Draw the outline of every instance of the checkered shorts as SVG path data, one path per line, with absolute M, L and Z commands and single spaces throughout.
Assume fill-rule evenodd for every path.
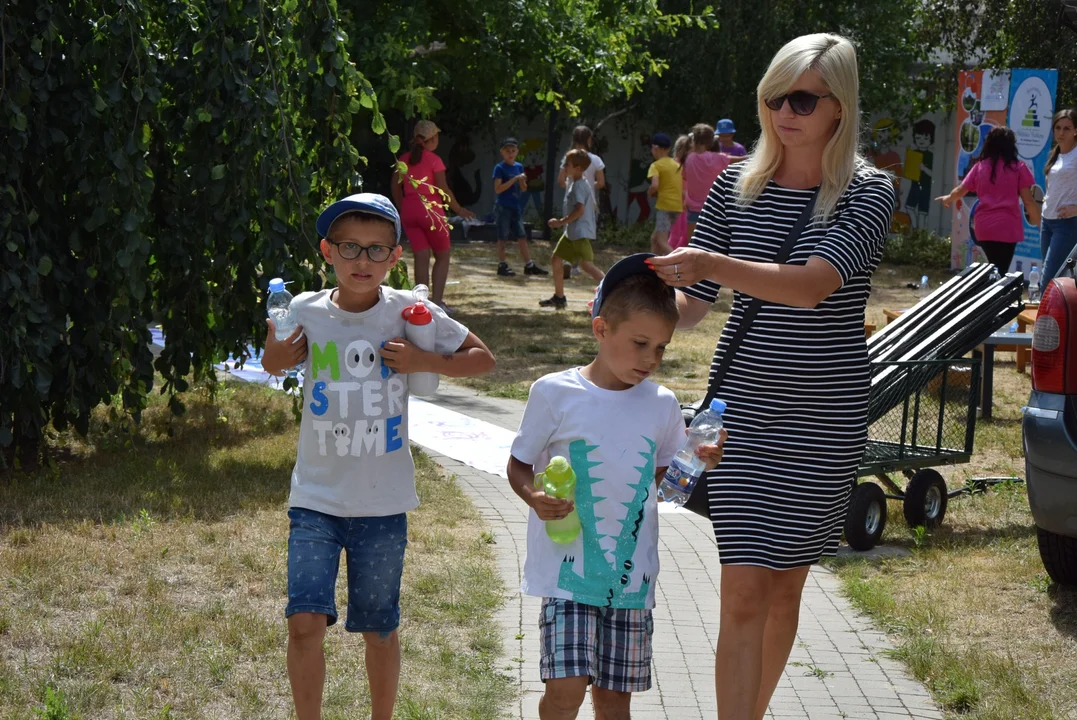
M 593 684 L 604 689 L 620 692 L 636 692 L 651 689 L 651 677 L 653 621 L 651 609 L 633 609 L 602 608 L 562 599 L 544 598 L 539 619 L 541 649 L 540 671 L 542 680 L 588 676 Z

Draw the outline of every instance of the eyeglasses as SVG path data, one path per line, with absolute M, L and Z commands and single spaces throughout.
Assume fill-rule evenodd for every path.
M 831 92 L 824 95 L 818 95 L 805 91 L 799 90 L 771 99 L 764 100 L 767 107 L 773 111 L 780 111 L 788 99 L 790 107 L 796 115 L 805 116 L 811 115 L 816 108 L 818 100 L 835 96 Z
M 375 263 L 379 263 L 388 260 L 392 253 L 393 247 L 377 244 L 369 246 L 363 246 L 353 242 L 336 242 L 326 239 L 330 244 L 335 246 L 341 258 L 351 260 L 358 259 L 365 251 L 370 261 Z

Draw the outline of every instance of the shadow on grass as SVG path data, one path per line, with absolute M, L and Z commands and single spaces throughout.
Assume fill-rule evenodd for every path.
M 1048 594 L 1053 602 L 1050 614 L 1051 621 L 1059 632 L 1071 638 L 1077 638 L 1077 587 L 1068 587 L 1052 584 L 1048 589 Z
M 58 446 L 71 458 L 31 472 L 10 472 L 0 476 L 0 533 L 11 527 L 88 521 L 103 524 L 131 522 L 145 510 L 155 520 L 188 518 L 201 521 L 221 519 L 242 510 L 270 507 L 284 502 L 288 494 L 291 469 L 294 463 L 298 430 L 291 413 L 291 399 L 257 385 L 241 383 L 221 387 L 215 400 L 200 392 L 187 395 L 188 413 L 173 418 L 162 402 L 148 408 L 141 424 L 125 429 L 122 423 L 105 423 L 102 412 L 92 425 L 89 441 L 62 435 Z

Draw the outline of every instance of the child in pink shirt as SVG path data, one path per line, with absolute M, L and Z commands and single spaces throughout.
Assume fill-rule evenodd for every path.
M 671 249 L 687 246 L 690 239 L 687 230 L 687 211 L 680 213 L 674 221 L 670 230 L 669 243 Z M 681 135 L 674 144 L 673 157 L 681 167 L 682 179 L 682 189 L 683 187 L 683 168 L 685 160 L 692 148 L 692 139 L 690 135 Z M 682 190 L 682 201 L 686 207 L 687 199 Z
M 706 199 L 716 178 L 735 159 L 725 153 L 711 151 L 714 141 L 714 128 L 705 124 L 697 124 L 692 129 L 691 133 L 693 148 L 683 162 L 684 186 L 686 199 L 685 204 L 687 215 L 687 235 L 690 240 Z

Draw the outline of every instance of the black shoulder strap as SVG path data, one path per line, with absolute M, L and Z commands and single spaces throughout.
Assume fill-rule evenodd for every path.
M 722 355 L 710 381 L 707 393 L 700 407 L 701 410 L 706 409 L 717 394 L 719 386 L 752 322 L 763 304 L 763 300 L 754 297 L 747 307 L 738 327 Z M 811 220 L 819 193 L 817 189 L 794 224 L 774 260 L 778 264 L 783 264 L 787 260 L 800 236 Z

